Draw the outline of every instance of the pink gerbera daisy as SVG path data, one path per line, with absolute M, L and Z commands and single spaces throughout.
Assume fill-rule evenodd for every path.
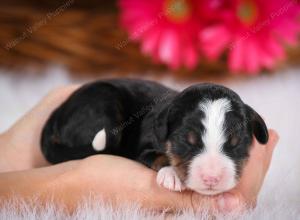
M 261 68 L 272 69 L 277 63 L 285 58 L 284 44 L 295 45 L 297 42 L 297 35 L 300 31 L 299 14 L 299 5 L 296 0 L 287 1 L 281 0 L 265 1 L 267 0 L 234 0 L 230 1 L 222 0 L 205 0 L 199 5 L 198 12 L 202 14 L 206 23 L 206 28 L 201 32 L 200 37 L 202 48 L 207 57 L 211 59 L 216 59 L 227 49 L 229 53 L 228 58 L 229 68 L 234 72 L 238 72 L 245 71 L 249 73 L 258 73 Z
M 201 20 L 196 10 L 197 0 L 120 0 L 119 4 L 121 9 L 121 22 L 123 26 L 129 33 L 130 40 L 140 41 L 142 44 L 142 52 L 153 57 L 156 61 L 164 63 L 174 69 L 184 66 L 190 69 L 194 68 L 198 64 L 199 48 L 200 21 Z

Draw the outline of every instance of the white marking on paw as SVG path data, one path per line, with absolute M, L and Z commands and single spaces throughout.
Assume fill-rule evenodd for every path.
M 185 188 L 181 181 L 177 175 L 173 167 L 169 166 L 159 169 L 156 180 L 159 185 L 164 187 L 170 190 L 175 191 L 181 191 L 185 189 Z
M 105 149 L 106 143 L 106 134 L 105 129 L 103 129 L 99 131 L 95 136 L 93 140 L 92 145 L 94 149 L 94 150 L 99 151 L 101 151 Z

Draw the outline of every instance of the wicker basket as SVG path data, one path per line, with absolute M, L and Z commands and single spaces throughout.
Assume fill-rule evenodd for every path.
M 44 68 L 50 64 L 56 64 L 65 66 L 75 73 L 112 73 L 125 74 L 135 72 L 152 72 L 161 73 L 167 69 L 163 66 L 153 64 L 149 58 L 142 56 L 137 45 L 128 41 L 126 33 L 122 31 L 118 24 L 118 12 L 116 6 L 116 2 L 100 1 L 94 0 L 87 3 L 81 2 L 75 2 L 75 0 L 54 1 L 38 0 L 14 0 L 7 3 L 1 3 L 0 14 L 0 44 L 1 42 L 0 66 L 11 69 L 24 69 L 24 67 Z M 202 63 L 197 70 L 190 72 L 183 70 L 175 72 L 180 75 L 206 73 L 222 73 L 226 72 L 226 66 L 222 60 L 217 64 Z M 298 64 L 300 54 L 299 50 L 294 50 L 291 54 L 292 60 Z M 126 44 L 125 46 L 120 48 L 122 44 Z

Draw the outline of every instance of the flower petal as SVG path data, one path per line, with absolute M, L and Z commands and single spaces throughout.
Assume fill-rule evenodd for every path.
M 276 64 L 275 61 L 276 61 L 268 52 L 264 47 L 262 44 L 259 49 L 260 63 L 262 66 L 268 69 L 272 69 L 274 68 Z
M 160 60 L 161 61 L 169 65 L 171 68 L 175 69 L 179 67 L 180 65 L 180 52 L 179 48 L 180 46 L 179 39 L 177 33 L 173 30 L 167 30 L 162 33 L 160 38 L 160 42 L 158 50 L 158 56 Z
M 270 54 L 275 58 L 279 60 L 281 60 L 285 59 L 286 55 L 285 56 L 285 52 L 282 45 L 280 45 L 278 41 L 273 37 L 269 37 L 269 38 L 268 42 L 264 42 L 266 43 L 266 47 Z
M 257 46 L 257 42 L 253 39 L 251 38 L 244 42 L 244 48 L 245 52 L 244 54 L 248 57 L 244 57 L 244 60 L 245 70 L 252 75 L 255 74 L 257 74 L 259 71 L 260 64 L 259 59 L 259 51 Z
M 206 56 L 210 59 L 213 60 L 217 59 L 228 44 L 230 40 L 231 36 L 231 35 L 224 25 L 220 25 L 214 25 L 216 26 L 208 27 L 202 30 L 199 37 L 200 39 L 201 48 Z
M 190 43 L 185 46 L 183 56 L 184 61 L 183 61 L 185 65 L 188 69 L 194 69 L 196 66 L 198 62 L 198 55 L 195 46 L 191 43 Z
M 159 39 L 160 33 L 157 29 L 157 31 L 147 32 L 149 33 L 145 34 L 142 44 L 142 52 L 147 55 L 149 55 L 154 54 L 157 49 L 159 43 Z
M 229 69 L 234 73 L 241 71 L 243 69 L 244 61 L 243 63 L 244 57 L 244 45 L 242 41 L 238 39 L 242 39 L 240 37 L 236 37 L 236 40 L 232 43 L 233 47 L 229 50 L 229 55 L 228 59 L 229 65 Z

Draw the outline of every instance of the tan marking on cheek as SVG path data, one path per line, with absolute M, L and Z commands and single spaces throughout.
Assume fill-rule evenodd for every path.
M 169 141 L 167 141 L 166 144 L 166 153 L 169 159 L 170 163 L 172 166 L 176 166 L 182 162 L 180 157 L 177 156 L 173 154 L 171 149 L 172 147 L 172 143 Z
M 154 161 L 151 167 L 152 169 L 157 171 L 163 167 L 169 165 L 169 161 L 167 156 L 163 155 L 159 156 L 154 160 Z
M 169 154 L 168 157 L 169 155 L 169 159 L 172 166 L 177 166 L 181 164 L 182 162 L 181 158 L 173 154 Z
M 166 152 L 170 165 L 173 166 L 177 174 L 180 179 L 180 180 L 184 182 L 186 180 L 187 172 L 187 168 L 184 164 L 181 158 L 178 156 L 174 154 L 173 154 L 171 149 L 172 147 L 172 143 L 169 141 L 167 141 L 165 146 L 166 148 Z

